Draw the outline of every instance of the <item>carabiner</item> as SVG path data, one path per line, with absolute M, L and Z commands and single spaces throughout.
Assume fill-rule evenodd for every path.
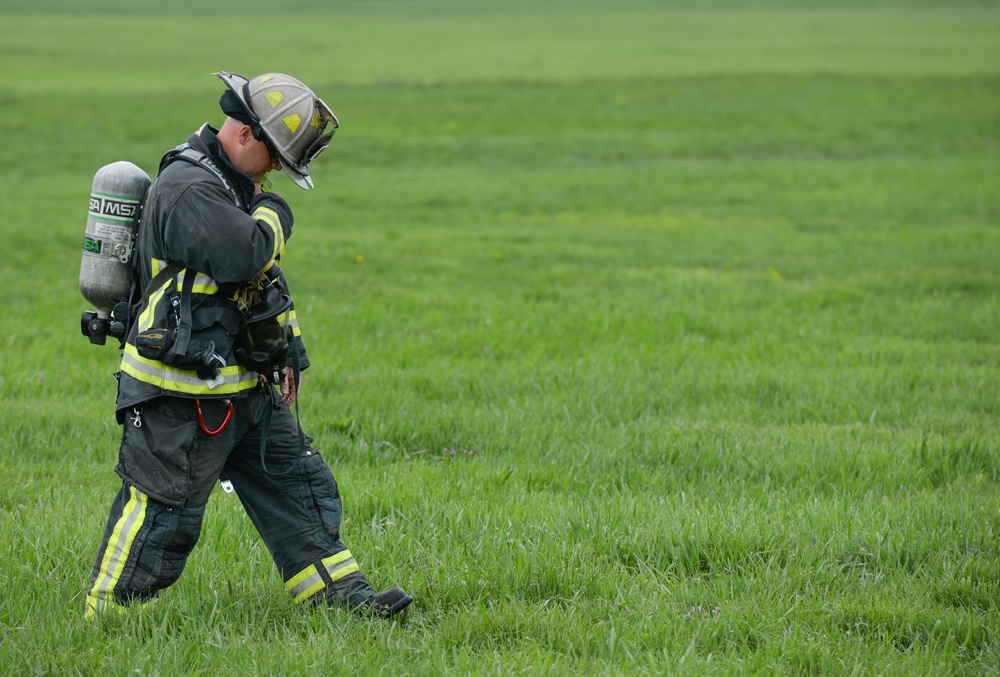
M 202 407 L 199 399 L 195 399 L 199 426 L 202 432 L 209 436 L 215 436 L 221 433 L 225 428 L 229 422 L 232 416 L 234 408 L 232 401 L 226 399 L 227 411 L 224 419 L 218 428 L 214 430 L 209 430 L 206 425 Z

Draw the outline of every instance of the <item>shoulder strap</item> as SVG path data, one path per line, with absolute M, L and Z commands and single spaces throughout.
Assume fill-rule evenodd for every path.
M 152 293 L 170 279 L 174 278 L 185 266 L 177 262 L 170 262 L 156 275 L 152 278 L 144 291 L 137 304 L 139 305 L 146 301 Z
M 207 154 L 195 149 L 188 144 L 184 144 L 167 153 L 161 161 L 160 170 L 174 160 L 181 159 L 202 167 L 218 178 L 230 193 L 236 206 L 245 209 L 236 191 L 223 173 Z

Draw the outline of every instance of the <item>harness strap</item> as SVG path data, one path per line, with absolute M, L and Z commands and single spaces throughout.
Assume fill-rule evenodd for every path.
M 218 178 L 230 193 L 236 206 L 245 209 L 240 199 L 238 194 L 222 172 L 210 158 L 208 155 L 195 149 L 188 144 L 183 144 L 175 150 L 175 154 L 166 158 L 167 162 L 177 159 L 182 159 L 202 167 L 210 172 Z M 161 172 L 163 165 L 161 164 Z
M 146 301 L 152 293 L 170 279 L 175 277 L 185 266 L 177 262 L 170 262 L 155 276 L 151 279 L 145 290 L 139 300 L 137 305 L 140 305 Z
M 163 362 L 170 364 L 176 355 L 186 355 L 191 338 L 192 322 L 191 310 L 192 302 L 191 298 L 196 275 L 193 270 L 187 269 L 183 279 L 179 310 L 179 316 L 176 331 L 176 339 L 164 357 Z
M 219 168 L 208 155 L 192 147 L 187 142 L 167 152 L 161 160 L 159 168 L 161 172 L 169 163 L 176 159 L 181 159 L 204 168 L 218 178 L 229 192 L 236 206 L 246 211 L 246 207 L 241 201 L 237 192 Z M 155 276 L 150 281 L 140 298 L 136 303 L 129 302 L 126 320 L 126 327 L 131 326 L 133 310 L 144 303 L 153 292 L 164 284 L 167 280 L 176 276 L 183 268 L 182 264 L 175 262 L 171 262 Z M 130 266 L 130 276 L 132 280 L 132 290 L 129 298 L 133 298 L 137 284 L 138 273 L 133 272 L 134 268 Z M 138 213 L 141 215 L 148 193 L 142 199 Z M 139 237 L 137 227 L 133 238 Z M 137 216 L 136 224 L 139 225 L 141 217 Z

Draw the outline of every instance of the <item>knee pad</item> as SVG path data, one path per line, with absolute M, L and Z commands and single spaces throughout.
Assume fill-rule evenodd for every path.
M 149 526 L 142 546 L 137 554 L 136 565 L 131 587 L 145 596 L 167 587 L 177 581 L 184 569 L 188 557 L 199 539 L 204 512 L 203 508 L 194 509 L 170 508 L 158 503 L 152 515 L 147 515 Z
M 337 483 L 329 468 L 325 462 L 317 453 L 305 460 L 305 471 L 315 507 L 327 534 L 333 538 L 338 540 L 343 514 L 342 501 Z
M 180 577 L 189 554 L 199 538 L 204 509 L 169 508 L 126 484 L 116 498 L 107 526 L 105 536 L 92 573 L 92 585 L 88 599 L 93 610 L 101 610 L 107 601 L 123 605 L 147 601 L 155 597 L 158 591 L 172 584 Z

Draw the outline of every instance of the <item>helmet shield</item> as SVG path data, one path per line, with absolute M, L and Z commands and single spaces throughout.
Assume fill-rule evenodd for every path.
M 339 125 L 337 118 L 330 108 L 302 83 L 294 78 L 280 73 L 265 74 L 249 80 L 233 73 L 219 72 L 218 76 L 237 97 L 251 118 L 256 138 L 266 141 L 271 149 L 279 156 L 284 171 L 296 184 L 305 189 L 313 188 L 308 164 L 326 148 Z

